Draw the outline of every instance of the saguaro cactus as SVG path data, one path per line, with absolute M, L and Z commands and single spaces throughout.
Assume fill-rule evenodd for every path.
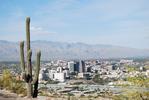
M 32 63 L 31 61 L 32 51 L 30 47 L 30 19 L 28 16 L 26 19 L 26 46 L 27 44 L 26 49 L 27 47 L 26 53 L 27 51 L 26 58 L 26 62 L 25 64 L 24 51 L 24 41 L 20 42 L 20 52 L 21 64 L 22 74 L 23 78 L 27 84 L 26 83 L 27 87 L 27 97 L 29 98 L 33 97 L 33 98 L 37 97 L 38 93 L 38 79 L 40 68 L 40 63 L 41 51 L 38 51 L 37 54 L 36 68 L 34 76 L 34 77 L 33 79 L 32 70 Z

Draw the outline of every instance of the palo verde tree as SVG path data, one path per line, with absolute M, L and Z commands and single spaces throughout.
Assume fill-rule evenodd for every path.
M 25 63 L 24 50 L 24 41 L 20 42 L 20 56 L 21 60 L 20 58 L 21 62 L 22 76 L 25 81 L 27 84 L 26 83 L 27 87 L 27 97 L 30 98 L 36 98 L 38 94 L 38 80 L 40 68 L 40 63 L 41 51 L 39 51 L 37 52 L 36 65 L 35 73 L 33 76 L 32 71 L 32 60 L 31 62 L 32 51 L 30 47 L 30 17 L 27 17 L 26 20 L 26 50 L 27 48 L 26 53 L 26 61 Z M 34 79 L 33 77 L 34 75 Z

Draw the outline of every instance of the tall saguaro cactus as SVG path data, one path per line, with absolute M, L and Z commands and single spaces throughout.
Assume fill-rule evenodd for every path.
M 26 19 L 26 46 L 27 44 L 26 49 L 27 47 L 26 53 L 27 51 L 26 58 L 26 62 L 25 64 L 24 49 L 24 41 L 20 42 L 20 54 L 21 62 L 22 72 L 23 78 L 27 84 L 26 83 L 27 87 L 27 97 L 29 98 L 33 97 L 33 98 L 37 97 L 38 93 L 38 79 L 40 68 L 40 63 L 41 51 L 38 51 L 37 54 L 36 68 L 34 76 L 34 77 L 33 79 L 32 70 L 32 63 L 31 61 L 32 51 L 30 47 L 30 19 L 28 16 Z

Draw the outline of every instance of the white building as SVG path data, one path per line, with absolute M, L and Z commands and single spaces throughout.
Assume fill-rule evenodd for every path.
M 49 79 L 49 74 L 48 69 L 44 68 L 42 68 L 39 73 L 39 82 L 43 81 L 44 80 L 45 81 Z
M 50 70 L 49 73 L 49 77 L 52 81 L 54 78 L 54 73 L 56 73 L 56 71 L 54 70 Z
M 146 76 L 149 77 L 149 70 L 146 71 Z
M 120 63 L 133 63 L 133 60 L 127 60 L 124 59 L 120 60 Z
M 61 73 L 62 71 L 62 67 L 58 67 L 57 70 L 58 73 Z
M 78 78 L 84 78 L 84 73 L 78 73 Z
M 57 69 L 55 70 L 50 70 L 49 73 L 49 77 L 50 79 L 55 81 L 64 82 L 66 78 L 69 74 L 67 70 L 65 70 L 63 71 L 62 67 L 57 67 Z
M 53 80 L 61 82 L 64 82 L 66 77 L 65 73 L 61 72 L 63 73 L 54 73 L 54 79 Z
M 39 83 L 42 81 L 43 77 L 42 73 L 40 73 L 39 76 Z
M 65 73 L 67 79 L 68 78 L 70 77 L 69 72 L 70 71 L 66 69 L 62 71 L 64 72 L 62 73 Z

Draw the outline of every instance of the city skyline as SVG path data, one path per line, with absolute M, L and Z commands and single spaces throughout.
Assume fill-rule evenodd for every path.
M 149 18 L 148 20 L 149 15 L 148 11 L 149 9 L 148 5 L 149 1 L 147 0 L 120 0 L 122 1 L 116 0 L 101 1 L 95 0 L 90 1 L 88 0 L 50 0 L 52 1 L 44 0 L 45 1 L 38 0 L 34 1 L 24 0 L 23 1 L 15 0 L 11 1 L 1 0 L 0 7 L 1 14 L 0 15 L 0 36 L 1 34 L 0 40 L 16 41 L 25 40 L 25 28 L 24 30 L 25 25 L 24 21 L 27 15 L 31 17 L 31 37 L 33 41 L 36 40 L 58 41 L 63 42 L 81 42 L 89 44 L 105 44 L 122 46 L 127 47 L 140 48 L 144 48 L 148 49 L 149 37 L 148 33 L 149 31 Z

